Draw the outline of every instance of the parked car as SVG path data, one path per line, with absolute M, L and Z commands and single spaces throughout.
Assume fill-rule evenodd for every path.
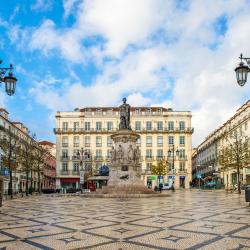
M 171 188 L 172 187 L 168 184 L 170 183 L 165 183 L 162 188 L 162 190 L 170 190 Z

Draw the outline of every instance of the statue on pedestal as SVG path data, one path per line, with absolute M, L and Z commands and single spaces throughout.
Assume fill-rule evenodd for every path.
M 127 129 L 131 130 L 130 123 L 130 105 L 126 103 L 126 98 L 123 98 L 123 104 L 119 107 L 120 111 L 120 120 L 119 129 Z

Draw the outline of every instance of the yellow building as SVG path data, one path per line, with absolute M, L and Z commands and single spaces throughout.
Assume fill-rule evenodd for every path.
M 54 131 L 56 135 L 57 169 L 57 187 L 69 187 L 80 188 L 80 176 L 81 165 L 85 169 L 95 172 L 102 166 L 110 164 L 110 153 L 113 143 L 110 136 L 119 128 L 120 117 L 118 108 L 110 107 L 92 107 L 88 108 L 76 109 L 72 112 L 56 112 L 56 127 Z M 175 188 L 181 187 L 188 188 L 191 180 L 191 163 L 192 143 L 191 139 L 193 131 L 191 127 L 191 112 L 187 111 L 175 111 L 160 107 L 131 107 L 131 114 L 130 114 L 132 130 L 140 134 L 140 138 L 137 142 L 141 152 L 142 177 L 145 184 L 153 187 L 157 184 L 151 174 L 150 169 L 152 164 L 156 164 L 158 160 L 163 159 L 168 161 L 168 172 L 162 181 L 165 183 L 175 181 Z

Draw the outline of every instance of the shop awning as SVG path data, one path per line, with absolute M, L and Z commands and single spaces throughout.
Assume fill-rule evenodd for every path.
M 80 178 L 60 178 L 60 181 L 63 183 L 75 183 L 80 181 Z

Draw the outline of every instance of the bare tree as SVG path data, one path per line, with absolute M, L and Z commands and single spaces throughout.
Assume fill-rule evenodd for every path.
M 37 143 L 36 145 L 36 149 L 34 151 L 34 156 L 35 160 L 34 165 L 34 170 L 37 174 L 38 180 L 38 189 L 39 195 L 41 192 L 41 176 L 43 172 L 45 164 L 46 164 L 46 157 L 49 156 L 49 152 L 46 148 L 41 146 Z
M 13 197 L 13 171 L 17 170 L 18 165 L 19 149 L 20 149 L 19 138 L 17 134 L 16 135 L 15 130 L 12 130 L 11 127 L 7 128 L 5 128 L 1 126 L 0 128 L 1 132 L 0 137 L 0 147 L 4 153 L 2 157 L 2 165 L 7 168 L 8 168 L 9 172 L 9 177 L 10 179 L 8 187 L 8 193 L 10 196 L 12 200 Z
M 30 191 L 32 195 L 33 187 L 33 181 L 32 183 L 33 177 L 33 173 L 35 162 L 35 154 L 34 152 L 36 148 L 35 134 L 30 136 L 22 140 L 22 144 L 20 152 L 20 157 L 22 164 L 22 169 L 26 176 L 26 196 L 28 196 L 29 192 L 29 184 L 28 186 L 29 178 L 29 173 L 30 175 L 30 183 L 31 181 L 30 187 Z
M 237 184 L 238 192 L 240 195 L 241 191 L 240 174 L 240 170 L 247 166 L 247 162 L 248 164 L 250 160 L 250 141 L 249 137 L 243 136 L 238 132 L 235 132 L 230 135 L 225 146 L 220 149 L 219 156 L 219 163 L 222 167 L 222 169 L 224 172 L 230 169 L 236 169 L 237 177 Z

